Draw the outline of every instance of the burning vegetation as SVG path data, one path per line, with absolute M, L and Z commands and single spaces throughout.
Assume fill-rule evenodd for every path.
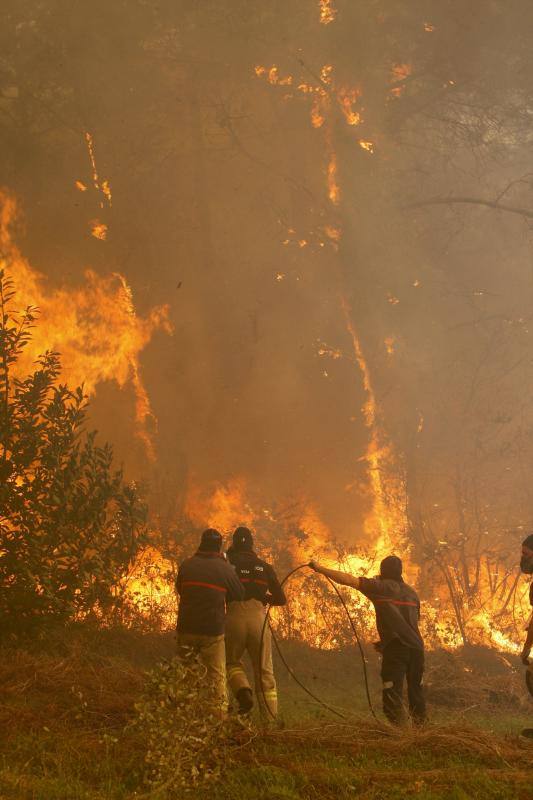
M 167 300 L 138 315 L 125 271 L 86 269 L 82 288 L 42 275 L 19 250 L 22 214 L 9 188 L 1 196 L 0 237 L 5 268 L 14 282 L 19 307 L 39 307 L 41 316 L 15 367 L 17 376 L 28 374 L 36 357 L 48 351 L 61 353 L 61 380 L 96 396 L 96 416 L 103 421 L 109 399 L 99 405 L 99 387 L 114 382 L 125 394 L 112 394 L 114 404 L 126 403 L 127 386 L 134 396 L 133 433 L 144 441 L 144 453 L 131 454 L 119 440 L 120 456 L 151 483 L 151 545 L 131 568 L 128 591 L 143 604 L 144 566 L 149 563 L 146 592 L 157 604 L 164 593 L 172 606 L 171 576 L 191 531 L 208 524 L 227 532 L 240 523 L 254 526 L 267 553 L 287 565 L 320 553 L 331 562 L 370 574 L 384 554 L 395 549 L 407 556 L 409 578 L 422 588 L 431 640 L 435 646 L 482 642 L 516 652 L 527 607 L 527 587 L 515 572 L 510 539 L 528 527 L 528 493 L 521 489 L 527 462 L 527 408 L 512 397 L 526 376 L 527 316 L 521 316 L 510 280 L 502 296 L 490 263 L 481 289 L 477 267 L 457 297 L 450 326 L 446 322 L 452 285 L 416 298 L 407 295 L 435 281 L 422 259 L 432 259 L 428 241 L 434 218 L 417 216 L 414 220 L 381 201 L 378 187 L 387 179 L 392 193 L 398 192 L 398 176 L 410 164 L 401 147 L 401 136 L 414 143 L 450 134 L 459 146 L 461 126 L 487 126 L 484 149 L 507 147 L 510 161 L 519 161 L 522 135 L 518 118 L 515 132 L 496 142 L 488 120 L 470 115 L 442 92 L 461 83 L 458 64 L 440 65 L 441 76 L 424 77 L 424 63 L 439 44 L 440 26 L 423 20 L 419 37 L 396 47 L 382 76 L 370 78 L 370 62 L 352 65 L 341 48 L 335 61 L 300 55 L 248 66 L 267 88 L 264 95 L 249 85 L 257 115 L 266 101 L 288 108 L 301 98 L 304 107 L 284 114 L 299 121 L 314 169 L 298 187 L 299 160 L 294 161 L 292 188 L 281 215 L 292 222 L 285 245 L 295 241 L 303 256 L 291 252 L 275 283 L 301 281 L 302 290 L 270 289 L 268 305 L 279 304 L 274 316 L 286 339 L 284 309 L 292 294 L 294 315 L 313 309 L 311 330 L 329 339 L 317 349 L 306 325 L 301 338 L 310 355 L 292 362 L 293 350 L 274 358 L 261 310 L 251 312 L 253 341 L 244 345 L 254 359 L 248 367 L 223 351 L 220 363 L 241 387 L 216 390 L 215 349 L 195 322 L 189 334 L 183 327 L 209 289 L 201 278 L 176 315 Z M 169 391 L 148 360 L 149 392 L 140 361 L 157 329 L 170 333 L 177 324 L 183 371 L 182 399 L 198 380 L 216 405 L 202 398 L 181 441 L 161 394 Z M 72 162 L 77 192 L 88 196 L 89 230 L 105 247 L 115 209 L 109 176 L 115 166 L 106 154 L 104 178 L 98 160 L 109 134 L 95 134 L 96 120 L 82 135 L 86 161 Z M 222 104 L 213 118 L 199 111 L 191 94 L 185 136 L 202 135 L 192 175 L 205 181 L 210 138 L 223 133 L 241 157 L 250 160 L 245 129 Z M 393 129 L 386 126 L 413 97 L 427 91 L 437 77 L 439 102 L 456 115 L 453 122 L 412 131 L 408 115 Z M 161 73 L 160 99 L 164 98 L 169 80 L 184 80 L 170 60 L 174 40 L 158 36 L 146 32 L 141 62 L 153 60 Z M 212 258 L 218 222 L 216 200 L 198 183 L 197 211 L 205 229 L 201 237 L 208 244 L 193 257 Z M 336 3 L 322 2 L 316 20 L 333 40 L 355 20 Z M 251 307 L 256 286 L 269 274 L 245 278 L 237 264 L 225 277 L 230 286 L 246 285 L 244 308 Z M 279 387 L 268 410 L 250 414 L 267 385 L 253 363 L 269 370 Z M 388 225 L 383 248 L 371 244 L 375 227 L 365 219 L 362 197 Z M 308 408 L 289 432 L 281 415 L 304 391 Z M 427 349 L 424 309 L 433 304 L 440 328 Z M 17 113 L 21 87 L 14 81 L 4 92 L 4 112 Z M 306 597 L 297 613 L 300 636 L 314 640 L 304 629 L 313 601 Z M 393 16 L 375 18 L 376 31 L 395 30 Z M 406 224 L 417 226 L 417 247 L 404 243 Z M 163 438 L 158 441 L 152 395 L 163 419 Z M 404 183 L 408 196 L 424 190 L 411 178 Z M 312 305 L 326 295 L 328 312 L 321 316 Z M 376 335 L 384 340 L 387 360 L 376 355 Z M 165 441 L 171 432 L 179 444 L 173 458 Z M 373 157 L 374 167 L 357 159 L 357 147 Z M 195 425 L 206 432 L 200 460 Z M 502 237 L 513 236 L 508 217 L 500 222 Z M 149 358 L 169 358 L 170 341 Z M 228 323 L 228 336 L 242 336 L 241 324 Z M 352 186 L 354 168 L 361 188 L 359 205 Z M 475 95 L 475 84 L 463 88 L 463 103 Z M 461 242 L 448 258 L 464 262 Z M 20 86 L 32 81 L 30 73 L 18 70 Z M 235 410 L 237 427 L 228 419 L 228 399 Z M 244 433 L 256 444 L 255 456 L 244 443 Z M 288 369 L 298 376 L 299 385 L 292 389 Z M 314 35 L 312 18 L 301 40 Z M 440 223 L 453 230 L 453 220 L 441 216 Z M 382 274 L 377 282 L 370 276 L 378 264 Z M 210 363 L 203 373 L 195 354 Z M 441 391 L 441 375 L 454 391 Z M 325 390 L 316 382 L 322 378 L 334 386 Z M 282 491 L 277 474 L 288 476 Z M 188 401 L 177 403 L 187 417 Z M 357 266 L 349 267 L 356 246 Z M 273 185 L 284 176 L 274 170 Z M 463 228 L 461 241 L 473 235 Z
M 485 657 L 515 677 L 530 609 L 529 579 L 518 571 L 520 543 L 533 529 L 533 361 L 531 357 L 531 233 L 533 182 L 529 171 L 533 70 L 528 30 L 533 14 L 529 3 L 430 3 L 316 0 L 256 5 L 240 0 L 224 4 L 97 0 L 85 8 L 8 0 L 0 14 L 0 161 L 0 607 L 7 635 L 42 633 L 55 624 L 94 625 L 112 637 L 115 626 L 165 642 L 175 625 L 177 565 L 196 548 L 199 531 L 214 527 L 227 538 L 241 524 L 253 529 L 258 552 L 283 575 L 314 558 L 330 568 L 372 578 L 390 552 L 402 556 L 406 579 L 422 597 L 421 630 L 434 665 L 434 698 L 451 675 L 469 704 L 468 678 Z M 300 570 L 287 584 L 288 602 L 269 617 L 276 637 L 294 658 L 338 665 L 354 643 L 347 613 L 368 650 L 376 634 L 372 602 L 344 587 L 339 594 L 313 573 Z M 486 684 L 485 697 L 519 694 L 499 673 Z M 209 773 L 220 778 L 219 765 L 210 762 Z M 163 669 L 165 681 L 181 669 Z

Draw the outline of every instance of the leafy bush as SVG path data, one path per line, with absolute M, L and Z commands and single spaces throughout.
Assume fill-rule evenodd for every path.
M 223 766 L 228 764 L 229 722 L 225 719 L 214 701 L 205 680 L 206 670 L 191 651 L 185 658 L 178 658 L 160 665 L 149 674 L 144 693 L 136 707 L 137 715 L 135 726 L 146 741 L 146 781 L 153 790 L 163 789 L 167 791 L 191 788 L 220 777 Z
M 114 588 L 144 540 L 146 510 L 136 485 L 124 485 L 122 472 L 113 470 L 111 446 L 96 444 L 95 433 L 85 434 L 87 399 L 81 386 L 72 391 L 58 382 L 61 368 L 59 354 L 47 351 L 37 359 L 34 372 L 26 377 L 17 375 L 17 368 L 38 316 L 38 309 L 28 307 L 21 315 L 12 310 L 11 304 L 15 295 L 12 282 L 0 271 L 0 614 L 5 624 L 22 625 L 52 617 L 71 618 L 108 613 L 119 601 Z

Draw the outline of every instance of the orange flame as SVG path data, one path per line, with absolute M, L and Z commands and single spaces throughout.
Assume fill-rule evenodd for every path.
M 321 82 L 327 85 L 332 85 L 333 81 L 333 73 L 334 69 L 331 64 L 325 64 L 321 69 L 320 76 Z
M 243 478 L 235 478 L 226 485 L 217 485 L 211 493 L 195 485 L 190 486 L 185 505 L 185 515 L 194 523 L 200 527 L 213 527 L 224 533 L 228 533 L 239 525 L 252 525 L 254 518 L 254 513 L 245 501 L 245 482 Z
M 103 223 L 98 220 L 92 220 L 90 224 L 91 228 L 91 235 L 96 238 L 103 241 L 107 239 L 108 228 L 107 224 Z
M 394 83 L 404 82 L 412 73 L 412 64 L 397 64 L 392 66 L 391 75 L 391 81 Z M 394 86 L 390 91 L 391 95 L 398 97 L 402 95 L 405 90 L 405 85 Z
M 87 131 L 85 135 L 90 163 L 91 164 L 93 185 L 97 191 L 101 192 L 110 207 L 112 204 L 112 198 L 110 185 L 108 180 L 101 181 L 98 172 L 96 162 L 94 142 L 93 136 Z M 101 207 L 103 207 L 103 203 L 101 203 Z
M 169 630 L 175 626 L 177 601 L 174 586 L 174 565 L 151 546 L 147 546 L 137 556 L 130 568 L 129 573 L 116 588 L 117 594 L 122 594 L 127 603 L 145 617 L 152 618 L 155 623 L 157 619 L 163 628 Z
M 138 317 L 134 308 L 131 290 L 123 276 L 117 273 L 102 277 L 90 270 L 85 272 L 86 285 L 77 289 L 63 288 L 51 290 L 47 288 L 43 276 L 34 270 L 13 241 L 12 229 L 19 215 L 15 199 L 4 193 L 0 193 L 0 244 L 4 265 L 14 280 L 21 306 L 35 305 L 41 309 L 40 321 L 26 350 L 20 368 L 28 371 L 38 355 L 47 350 L 61 352 L 63 370 L 62 379 L 72 386 L 83 385 L 87 393 L 94 394 L 98 383 L 113 380 L 122 388 L 130 384 L 135 394 L 137 433 L 145 443 L 148 456 L 154 458 L 153 442 L 147 428 L 155 425 L 147 392 L 141 377 L 140 355 L 157 329 L 171 333 L 167 306 L 153 308 L 146 318 Z
M 363 416 L 369 435 L 366 452 L 362 459 L 367 465 L 369 492 L 372 504 L 364 526 L 369 539 L 376 543 L 374 554 L 349 553 L 341 559 L 330 550 L 333 538 L 312 504 L 306 503 L 299 523 L 308 537 L 293 544 L 294 557 L 303 558 L 308 549 L 319 550 L 330 565 L 365 574 L 375 568 L 378 559 L 392 550 L 394 544 L 401 545 L 405 556 L 405 537 L 408 527 L 406 492 L 402 482 L 400 465 L 384 428 L 367 361 L 347 303 L 344 297 L 341 302 L 349 335 L 353 346 L 354 360 L 360 370 L 365 396 Z M 340 205 L 341 193 L 338 177 L 337 156 L 333 137 L 332 98 L 336 98 L 347 124 L 354 127 L 361 123 L 361 110 L 355 107 L 362 93 L 358 88 L 335 88 L 332 65 L 324 65 L 315 84 L 302 82 L 296 87 L 302 94 L 311 96 L 311 125 L 323 130 L 326 160 L 326 187 L 331 203 L 335 206 Z M 470 640 L 491 643 L 508 652 L 517 652 L 517 630 L 511 635 L 502 623 L 494 624 L 494 616 L 489 611 L 491 595 L 482 589 L 480 598 L 465 611 L 463 627 Z M 444 585 L 435 591 L 443 594 L 424 604 L 424 624 L 429 646 L 461 647 L 462 638 Z M 289 631 L 301 633 L 306 640 L 324 646 L 337 646 L 335 637 L 325 640 L 310 629 L 309 624 L 316 621 L 317 615 L 310 598 L 300 591 L 295 610 L 298 618 Z M 407 79 L 412 73 L 411 64 L 394 64 L 391 71 L 391 95 L 396 98 L 404 92 Z M 329 24 L 337 15 L 332 2 L 321 0 L 321 23 Z M 364 600 L 350 598 L 351 603 L 366 624 L 373 618 Z M 318 354 L 335 359 L 344 357 L 342 352 L 320 342 Z M 336 247 L 342 232 L 335 226 L 325 226 L 323 230 Z M 406 576 L 415 585 L 418 578 L 418 568 L 410 562 L 407 551 Z M 375 143 L 369 139 L 357 139 L 357 144 L 369 153 L 374 153 Z M 395 345 L 393 337 L 387 337 L 384 343 L 387 354 L 392 357 Z M 387 299 L 392 306 L 401 301 L 389 292 Z M 423 430 L 423 415 L 419 413 L 418 434 Z M 432 24 L 424 23 L 427 33 L 435 30 Z M 518 600 L 518 607 L 524 612 L 524 597 Z M 329 227 L 336 232 L 333 236 L 327 231 Z
M 324 231 L 328 238 L 333 241 L 337 243 L 341 240 L 341 230 L 339 227 L 329 224 L 325 226 Z
M 324 116 L 322 107 L 323 105 L 323 101 L 322 97 L 318 94 L 316 94 L 313 99 L 311 110 L 311 122 L 313 127 L 318 128 L 322 127 L 325 121 L 325 116 Z
M 330 24 L 335 21 L 338 12 L 334 5 L 333 0 L 319 0 L 320 22 L 321 24 L 326 25 Z
M 366 399 L 362 410 L 365 423 L 371 434 L 364 459 L 367 463 L 373 503 L 372 513 L 366 524 L 367 533 L 372 534 L 378 533 L 378 545 L 381 549 L 389 546 L 394 541 L 399 541 L 407 529 L 407 521 L 405 511 L 406 506 L 403 488 L 397 478 L 392 477 L 387 479 L 386 475 L 394 461 L 393 451 L 379 423 L 377 402 L 371 379 L 370 371 L 362 349 L 361 343 L 351 318 L 351 310 L 345 298 L 341 298 L 341 305 L 344 315 L 347 329 L 351 338 L 355 358 L 361 372 Z
M 398 82 L 404 80 L 412 74 L 412 65 L 404 63 L 400 64 L 393 65 L 392 72 L 392 78 L 393 82 Z
M 333 205 L 339 205 L 340 201 L 340 190 L 337 173 L 337 157 L 335 152 L 331 152 L 329 158 L 327 169 L 327 174 L 328 196 Z
M 367 417 L 374 425 L 367 453 L 370 472 L 377 467 L 373 489 L 375 493 L 373 510 L 366 527 L 374 543 L 371 550 L 336 548 L 334 535 L 322 518 L 313 502 L 300 498 L 289 515 L 278 517 L 270 508 L 256 508 L 249 501 L 245 479 L 240 477 L 208 489 L 191 485 L 185 505 L 185 513 L 196 527 L 214 526 L 227 535 L 240 523 L 253 528 L 261 555 L 279 566 L 279 553 L 289 553 L 294 563 L 305 563 L 313 556 L 332 568 L 344 570 L 354 575 L 375 575 L 379 570 L 379 562 L 399 543 L 397 522 L 401 520 L 401 506 L 390 493 L 390 482 L 380 470 L 393 455 L 383 445 L 378 453 L 374 448 L 385 440 L 378 428 L 379 412 L 359 340 L 348 317 L 365 382 Z M 173 591 L 173 565 L 151 548 L 146 548 L 133 566 L 126 587 L 128 598 L 144 613 L 160 617 L 169 629 L 174 624 L 176 602 Z M 301 639 L 313 646 L 329 649 L 342 647 L 342 637 L 335 628 L 327 630 L 324 626 L 322 611 L 318 609 L 315 587 L 306 587 L 311 574 L 302 573 L 291 583 L 289 610 L 274 611 L 274 621 L 280 633 Z M 428 648 L 443 647 L 454 650 L 462 646 L 462 639 L 454 620 L 450 605 L 438 597 L 423 602 L 421 627 Z M 478 604 L 465 615 L 465 628 L 471 642 L 497 647 L 501 651 L 516 653 L 519 649 L 517 633 L 493 623 L 495 615 Z M 375 636 L 374 614 L 369 601 L 357 592 L 345 592 L 346 603 L 357 620 L 362 634 L 368 640 Z M 409 582 L 417 585 L 418 571 L 404 551 L 404 571 Z M 329 614 L 338 614 L 338 602 L 332 594 L 327 601 Z M 189 540 L 181 556 L 188 555 L 197 543 Z M 272 525 L 280 534 L 278 548 L 272 538 Z M 517 603 L 522 612 L 525 608 L 525 594 Z M 376 529 L 375 520 L 381 514 L 381 531 Z M 339 618 L 339 625 L 346 621 Z
M 361 95 L 361 91 L 356 88 L 350 88 L 340 87 L 337 98 L 343 114 L 349 126 L 355 126 L 360 124 L 362 120 L 359 112 L 355 111 L 353 107 Z
M 266 77 L 267 81 L 272 85 L 286 86 L 291 85 L 293 81 L 293 77 L 290 74 L 284 77 L 280 77 L 278 68 L 275 64 L 268 68 L 261 65 L 255 65 L 254 70 L 257 77 Z

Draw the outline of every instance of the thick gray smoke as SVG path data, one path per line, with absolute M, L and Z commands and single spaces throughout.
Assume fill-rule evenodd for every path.
M 27 219 L 22 248 L 53 285 L 78 285 L 87 265 L 104 274 L 118 270 L 130 281 L 139 312 L 168 302 L 175 334 L 157 333 L 142 356 L 143 374 L 159 426 L 157 467 L 150 466 L 134 438 L 133 397 L 110 384 L 98 388 L 91 417 L 103 436 L 113 441 L 129 472 L 178 497 L 190 479 L 205 486 L 245 475 L 252 501 L 264 508 L 306 497 L 339 535 L 356 541 L 370 503 L 365 453 L 369 436 L 361 410 L 367 398 L 341 304 L 348 302 L 379 403 L 378 417 L 393 445 L 409 495 L 413 526 L 430 516 L 435 529 L 465 533 L 467 513 L 478 514 L 479 535 L 526 525 L 533 516 L 527 475 L 531 464 L 531 248 L 529 222 L 533 207 L 528 166 L 531 53 L 520 33 L 531 14 L 530 4 L 480 3 L 411 3 L 338 2 L 336 20 L 323 25 L 315 2 L 255 4 L 240 0 L 224 3 L 139 2 L 75 4 L 8 1 L 2 10 L 0 80 L 1 183 L 17 194 Z M 85 132 L 92 133 L 98 169 L 112 186 L 113 207 L 102 210 L 92 186 Z M 327 169 L 335 160 L 340 204 L 328 199 Z M 110 229 L 106 242 L 90 236 L 89 220 L 101 216 Z M 361 121 L 349 126 L 341 105 L 347 95 Z M 313 128 L 311 111 L 317 97 L 325 120 Z M 275 65 L 286 84 L 268 80 L 268 69 Z M 514 59 L 513 78 L 495 54 Z M 343 231 L 339 244 L 327 235 L 327 227 Z M 82 194 L 74 185 L 77 179 L 91 187 Z

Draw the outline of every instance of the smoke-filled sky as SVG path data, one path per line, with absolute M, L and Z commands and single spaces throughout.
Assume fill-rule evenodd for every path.
M 16 198 L 25 220 L 14 237 L 34 268 L 46 276 L 47 291 L 81 286 L 88 266 L 103 277 L 118 271 L 132 288 L 135 307 L 141 318 L 166 303 L 173 332 L 157 329 L 140 354 L 141 375 L 158 422 L 156 465 L 151 465 L 134 433 L 134 390 L 108 381 L 97 387 L 90 420 L 115 447 L 129 472 L 180 496 L 189 482 L 208 486 L 245 477 L 252 502 L 263 508 L 300 499 L 314 504 L 321 518 L 338 534 L 357 540 L 372 501 L 366 454 L 372 434 L 362 412 L 370 397 L 347 324 L 355 330 L 372 385 L 381 444 L 388 440 L 419 512 L 456 503 L 455 511 L 475 495 L 489 529 L 529 524 L 532 500 L 527 475 L 531 462 L 531 219 L 533 210 L 529 165 L 532 58 L 526 33 L 532 12 L 528 2 L 449 2 L 300 0 L 291 4 L 144 2 L 7 1 L 2 9 L 0 72 L 1 183 Z M 108 226 L 106 240 L 91 235 L 96 223 Z M 98 187 L 88 152 L 87 132 L 91 135 Z M 447 512 L 435 524 L 458 527 Z M 111 207 L 102 188 L 106 180 L 112 193 Z

